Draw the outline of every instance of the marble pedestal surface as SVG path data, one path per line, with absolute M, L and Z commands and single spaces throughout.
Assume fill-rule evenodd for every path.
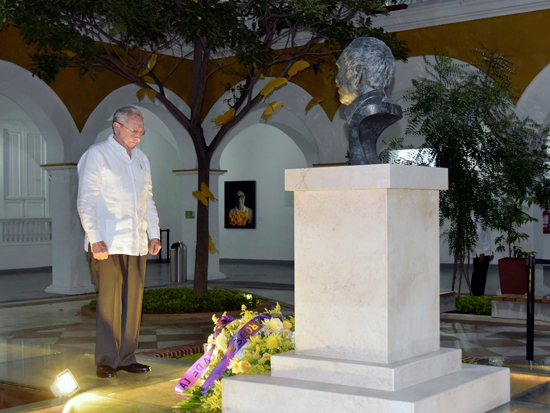
M 367 165 L 286 171 L 285 189 L 294 192 L 295 212 L 295 298 L 296 320 L 295 353 L 272 356 L 272 376 L 238 376 L 223 380 L 223 412 L 316 412 L 320 411 L 361 412 L 365 411 L 388 412 L 480 412 L 489 410 L 510 400 L 509 369 L 461 365 L 461 350 L 439 348 L 439 190 L 447 189 L 447 171 L 443 169 L 397 165 Z M 277 401 L 268 402 L 269 394 L 277 394 Z M 281 404 L 281 400 L 292 400 L 286 409 Z

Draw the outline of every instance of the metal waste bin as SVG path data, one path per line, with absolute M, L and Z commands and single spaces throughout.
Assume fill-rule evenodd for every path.
M 183 242 L 179 241 L 171 245 L 171 258 L 170 262 L 171 264 L 170 281 L 179 283 L 187 281 L 187 247 Z

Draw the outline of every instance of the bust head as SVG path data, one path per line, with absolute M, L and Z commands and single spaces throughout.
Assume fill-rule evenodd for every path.
M 371 37 L 360 37 L 355 39 L 346 47 L 337 61 L 337 65 L 339 69 L 336 79 L 336 83 L 338 87 L 341 103 L 348 105 L 352 103 L 357 97 L 373 90 L 384 89 L 388 87 L 395 73 L 395 59 L 389 47 L 381 40 Z

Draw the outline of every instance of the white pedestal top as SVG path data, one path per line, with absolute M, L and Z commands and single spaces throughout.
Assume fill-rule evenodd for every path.
M 381 164 L 377 165 L 366 165 L 297 169 L 285 170 L 285 190 L 290 191 L 350 189 L 369 189 L 382 188 L 405 189 L 448 190 L 448 171 L 444 168 L 438 168 L 402 165 Z

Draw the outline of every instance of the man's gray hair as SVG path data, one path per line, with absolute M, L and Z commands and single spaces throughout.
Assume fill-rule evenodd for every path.
M 341 58 L 347 68 L 354 68 L 359 67 L 365 72 L 368 82 L 373 89 L 382 89 L 388 87 L 395 73 L 395 59 L 390 48 L 381 40 L 371 37 L 360 37 L 353 40 L 343 51 Z
M 129 105 L 127 105 L 116 110 L 113 116 L 113 124 L 116 122 L 121 124 L 125 124 L 128 117 L 131 116 L 138 116 L 143 119 L 144 117 L 142 113 L 138 109 L 133 106 Z

